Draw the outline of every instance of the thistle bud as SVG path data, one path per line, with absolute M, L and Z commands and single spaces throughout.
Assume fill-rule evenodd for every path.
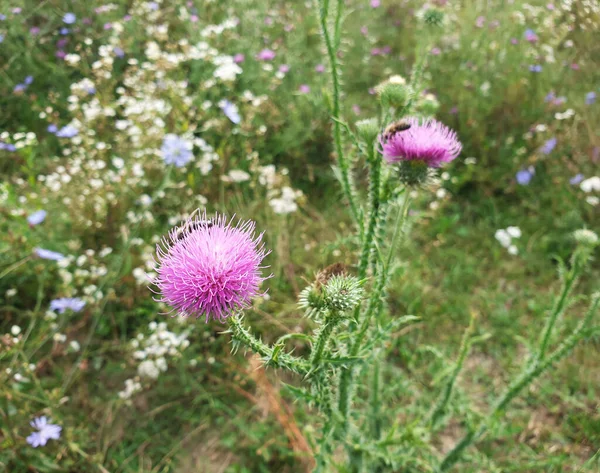
M 324 301 L 323 296 L 319 288 L 312 284 L 301 291 L 299 295 L 299 301 L 298 303 L 299 307 L 305 311 L 305 315 L 310 318 L 314 318 L 327 309 L 327 307 Z
M 339 275 L 331 277 L 323 289 L 323 300 L 328 309 L 334 312 L 347 312 L 354 308 L 361 300 L 363 295 L 362 283 L 355 276 Z
M 410 95 L 410 89 L 408 85 L 386 81 L 375 88 L 376 91 L 382 106 L 387 107 L 401 108 L 405 106 Z
M 379 134 L 380 131 L 377 119 L 373 118 L 369 118 L 356 122 L 357 133 L 361 140 L 368 144 L 370 144 L 374 142 Z
M 428 9 L 423 15 L 423 20 L 426 24 L 437 27 L 442 26 L 444 21 L 444 14 L 442 11 L 435 9 Z

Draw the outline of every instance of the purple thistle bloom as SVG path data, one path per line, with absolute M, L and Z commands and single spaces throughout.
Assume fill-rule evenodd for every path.
M 193 159 L 192 146 L 194 145 L 174 134 L 165 135 L 161 149 L 162 156 L 166 164 L 173 164 L 177 167 L 182 167 L 184 166 Z
M 516 175 L 516 179 L 519 185 L 528 185 L 530 182 L 534 174 L 531 169 L 525 169 L 518 171 Z
M 273 51 L 269 49 L 262 49 L 256 56 L 256 58 L 262 61 L 270 61 L 274 59 L 276 55 L 277 54 Z
M 220 107 L 227 118 L 233 123 L 237 125 L 241 122 L 241 117 L 238 109 L 236 105 L 231 102 L 227 100 L 223 100 Z
M 239 63 L 243 63 L 245 59 L 245 55 L 240 53 L 237 53 L 233 58 L 234 63 L 239 64 Z
M 540 149 L 542 153 L 547 155 L 551 153 L 555 147 L 557 143 L 557 139 L 553 137 L 545 142 L 543 146 Z
M 323 64 L 319 64 L 315 67 L 315 71 L 318 73 L 323 73 L 325 70 L 325 66 Z
M 65 257 L 63 254 L 49 250 L 41 248 L 35 248 L 34 251 L 37 256 L 43 259 L 51 260 L 56 261 L 60 261 L 64 259 Z
M 62 138 L 71 138 L 75 137 L 78 133 L 78 129 L 72 125 L 67 125 L 58 130 L 55 134 L 56 136 Z
M 278 70 L 282 73 L 285 74 L 289 72 L 290 68 L 290 66 L 286 64 L 284 64 L 280 66 Z
M 60 438 L 62 427 L 55 424 L 49 424 L 46 417 L 42 416 L 33 420 L 30 424 L 33 428 L 37 429 L 37 431 L 30 434 L 26 439 L 27 443 L 36 448 L 40 446 L 45 446 L 49 439 L 59 440 Z
M 32 226 L 37 225 L 43 222 L 47 216 L 47 212 L 44 210 L 39 210 L 28 216 L 27 219 L 28 223 Z
M 259 287 L 264 279 L 261 275 L 261 262 L 267 253 L 262 242 L 263 233 L 255 237 L 255 223 L 251 221 L 239 221 L 236 226 L 223 215 L 217 215 L 209 220 L 204 213 L 186 221 L 181 227 L 175 227 L 157 248 L 158 267 L 155 282 L 162 297 L 160 301 L 166 303 L 183 316 L 193 315 L 197 318 L 204 316 L 207 323 L 211 318 L 222 322 L 228 317 L 249 305 L 251 299 L 259 294 Z
M 67 13 L 63 16 L 63 22 L 66 24 L 72 24 L 76 22 L 76 15 L 73 13 L 69 13 L 71 12 Z
M 385 141 L 381 141 L 382 147 L 381 151 L 386 161 L 390 164 L 406 161 L 422 161 L 429 167 L 439 168 L 443 163 L 451 162 L 461 153 L 462 146 L 457 137 L 456 133 L 444 125 L 432 119 L 424 120 L 414 117 L 410 117 L 406 121 L 411 125 L 409 129 L 395 133 Z
M 310 86 L 306 84 L 303 84 L 299 86 L 299 92 L 303 94 L 307 94 L 310 93 Z
M 584 180 L 584 175 L 580 173 L 570 179 L 569 181 L 571 185 L 577 185 Z
M 585 103 L 586 105 L 590 105 L 594 103 L 596 99 L 596 93 L 592 91 L 592 92 L 587 93 L 585 97 Z
M 65 313 L 68 309 L 74 312 L 79 312 L 86 306 L 86 302 L 78 298 L 59 298 L 51 301 L 50 306 L 50 311 L 56 311 L 61 314 Z

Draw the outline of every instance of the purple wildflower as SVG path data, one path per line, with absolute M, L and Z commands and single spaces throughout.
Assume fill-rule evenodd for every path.
M 0 140 L 0 150 L 6 150 L 10 152 L 12 152 L 16 151 L 16 149 L 15 145 L 7 143 L 1 142 Z
M 192 147 L 193 145 L 189 142 L 181 138 L 174 134 L 165 135 L 161 149 L 162 156 L 166 164 L 173 164 L 177 167 L 182 167 L 184 166 L 193 159 Z
M 299 92 L 303 94 L 307 94 L 310 93 L 310 86 L 306 84 L 303 84 L 299 86 Z
M 71 138 L 75 137 L 78 133 L 78 129 L 75 126 L 71 125 L 67 125 L 58 130 L 55 134 L 56 136 L 62 138 Z
M 586 105 L 590 105 L 594 103 L 596 99 L 596 93 L 592 91 L 592 92 L 587 93 L 585 97 L 585 103 Z
M 315 67 L 315 71 L 318 73 L 323 73 L 325 70 L 325 66 L 323 64 L 319 64 Z
M 47 130 L 48 132 L 53 134 L 57 132 L 58 131 L 58 127 L 54 124 L 50 124 L 49 126 L 48 124 Z
M 542 71 L 542 66 L 540 65 L 530 65 L 529 68 L 530 72 L 533 72 L 538 73 Z
M 554 137 L 545 142 L 543 146 L 539 149 L 542 153 L 547 155 L 551 153 L 555 147 L 557 143 L 557 139 Z
M 65 257 L 63 254 L 49 250 L 41 248 L 35 248 L 34 251 L 37 256 L 43 259 L 58 261 L 65 259 Z
M 224 100 L 220 103 L 220 107 L 227 118 L 233 123 L 237 125 L 241 122 L 241 118 L 237 106 L 228 100 Z
M 60 299 L 55 299 L 50 302 L 50 311 L 56 311 L 61 314 L 65 313 L 68 309 L 74 312 L 79 312 L 86 306 L 86 302 L 78 298 L 58 298 Z
M 406 121 L 411 125 L 409 129 L 395 133 L 385 141 L 381 141 L 383 155 L 386 161 L 391 164 L 403 161 L 421 161 L 429 167 L 439 168 L 443 163 L 451 162 L 460 154 L 462 147 L 455 132 L 434 119 L 422 120 L 411 116 Z
M 371 0 L 370 5 L 373 8 L 377 8 L 381 5 L 381 1 L 379 0 Z
M 538 37 L 536 33 L 532 30 L 531 29 L 527 29 L 524 34 L 525 40 L 531 43 L 533 43 L 537 42 L 539 38 Z
M 262 240 L 262 234 L 255 236 L 255 223 L 251 221 L 239 222 L 236 226 L 223 215 L 217 215 L 209 220 L 204 213 L 190 219 L 181 226 L 173 229 L 157 248 L 158 267 L 155 282 L 162 297 L 160 301 L 166 303 L 183 316 L 193 315 L 197 318 L 204 316 L 207 323 L 211 318 L 222 322 L 239 310 L 248 306 L 251 299 L 258 295 L 259 287 L 264 279 L 261 275 L 261 263 L 266 254 Z
M 578 174 L 572 177 L 569 181 L 571 185 L 577 185 L 583 181 L 584 179 L 584 175 L 580 173 L 578 173 Z
M 521 170 L 517 172 L 516 177 L 516 179 L 519 185 L 528 185 L 530 182 L 534 174 L 534 170 L 530 167 L 531 168 Z
M 118 57 L 121 58 L 125 56 L 125 53 L 122 48 L 121 48 L 117 46 L 113 48 L 113 50 L 114 54 Z
M 288 73 L 290 69 L 290 66 L 286 64 L 282 64 L 278 69 L 278 71 L 284 74 Z
M 65 35 L 69 34 L 70 30 L 68 28 L 64 27 L 60 29 L 60 33 L 61 35 Z
M 33 428 L 37 429 L 37 431 L 30 434 L 26 439 L 27 443 L 36 448 L 40 446 L 45 446 L 49 439 L 59 440 L 60 438 L 62 427 L 55 424 L 49 424 L 46 417 L 42 416 L 33 420 L 30 424 Z
M 238 64 L 244 62 L 245 58 L 245 55 L 240 53 L 237 53 L 233 58 L 234 63 Z
M 76 16 L 74 13 L 68 12 L 63 17 L 63 22 L 66 24 L 72 24 L 76 22 Z
M 39 34 L 41 30 L 40 29 L 39 27 L 33 27 L 29 29 L 30 33 L 30 34 L 34 36 Z
M 262 61 L 270 61 L 274 59 L 276 55 L 277 54 L 273 51 L 269 49 L 262 49 L 256 56 L 256 58 Z
M 47 216 L 47 212 L 44 210 L 39 210 L 28 216 L 27 219 L 29 225 L 34 226 L 39 224 L 43 222 Z

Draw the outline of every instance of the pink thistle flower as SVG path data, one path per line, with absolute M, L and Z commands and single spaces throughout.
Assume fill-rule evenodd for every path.
M 444 125 L 432 119 L 423 120 L 413 117 L 404 120 L 411 128 L 394 133 L 385 140 L 381 140 L 382 147 L 381 151 L 386 161 L 390 164 L 406 161 L 421 161 L 429 167 L 436 168 L 455 159 L 461 152 L 462 146 L 457 137 L 456 133 Z
M 158 300 L 166 303 L 183 316 L 205 317 L 207 323 L 211 318 L 221 322 L 238 311 L 247 307 L 251 299 L 259 294 L 259 287 L 264 279 L 261 275 L 261 262 L 268 253 L 264 248 L 262 241 L 262 234 L 255 236 L 255 223 L 251 221 L 239 221 L 236 226 L 223 215 L 217 215 L 209 220 L 204 213 L 190 218 L 180 227 L 175 227 L 157 248 L 157 276 L 154 281 L 162 297 Z
M 273 51 L 269 49 L 262 49 L 256 56 L 256 58 L 262 61 L 270 61 L 274 59 L 276 55 L 277 54 Z

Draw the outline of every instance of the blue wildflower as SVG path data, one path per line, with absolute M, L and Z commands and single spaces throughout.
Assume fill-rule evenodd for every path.
M 61 314 L 65 313 L 68 309 L 74 312 L 79 312 L 86 306 L 86 302 L 78 298 L 59 298 L 51 301 L 50 306 L 50 311 L 56 311 Z
M 584 175 L 580 173 L 578 173 L 578 174 L 571 178 L 569 182 L 570 182 L 571 185 L 578 185 L 584 179 Z
M 58 131 L 58 127 L 54 124 L 50 124 L 49 126 L 48 124 L 47 130 L 48 132 L 53 134 L 57 132 Z
M 33 226 L 42 223 L 45 219 L 48 213 L 44 210 L 39 210 L 28 216 L 27 219 L 28 223 Z
M 60 438 L 62 427 L 55 424 L 49 424 L 46 417 L 42 416 L 33 420 L 30 424 L 33 428 L 37 429 L 37 431 L 30 434 L 26 439 L 27 443 L 36 448 L 39 446 L 45 446 L 49 439 L 59 440 Z
M 557 139 L 553 137 L 545 142 L 541 149 L 540 149 L 542 153 L 547 155 L 551 153 L 555 147 L 557 143 Z
M 121 58 L 125 56 L 125 53 L 122 48 L 118 47 L 114 47 L 113 50 L 114 54 L 118 57 Z
M 63 17 L 63 22 L 66 24 L 72 24 L 76 22 L 76 16 L 74 13 L 68 12 Z
M 5 36 L 2 34 L 0 34 L 0 42 L 1 44 L 4 40 Z
M 27 85 L 25 84 L 19 83 L 21 84 L 17 84 L 13 89 L 13 92 L 17 93 L 25 91 L 27 89 Z
M 26 85 L 30 85 L 33 81 L 33 76 L 27 76 L 24 81 L 25 86 Z
M 78 133 L 78 129 L 72 125 L 67 125 L 63 127 L 60 130 L 55 133 L 57 137 L 64 138 L 71 138 L 77 135 Z
M 533 72 L 538 73 L 542 71 L 542 66 L 540 65 L 530 65 L 529 68 L 530 72 Z
M 34 251 L 37 256 L 43 259 L 58 261 L 65 259 L 65 257 L 63 254 L 49 250 L 41 248 L 35 248 Z
M 223 100 L 220 105 L 223 112 L 229 120 L 235 124 L 239 124 L 241 122 L 241 118 L 238 109 L 236 105 L 227 100 Z
M 585 103 L 586 105 L 590 105 L 594 103 L 596 99 L 596 93 L 592 91 L 592 92 L 587 93 L 585 97 Z
M 531 166 L 530 168 L 521 170 L 517 172 L 516 177 L 518 184 L 523 185 L 528 185 L 530 182 L 534 174 L 534 170 Z
M 2 142 L 0 142 L 0 150 L 6 150 L 12 152 L 16 151 L 16 149 L 15 145 Z
M 177 167 L 182 167 L 184 166 L 193 159 L 192 144 L 174 134 L 165 135 L 161 149 L 162 156 L 166 164 L 173 164 Z

